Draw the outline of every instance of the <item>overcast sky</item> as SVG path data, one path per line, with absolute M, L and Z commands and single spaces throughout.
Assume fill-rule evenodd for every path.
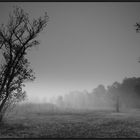
M 121 82 L 124 77 L 140 77 L 140 65 L 137 61 L 140 54 L 140 34 L 135 33 L 135 23 L 140 21 L 140 3 L 127 2 L 123 3 L 108 2 L 104 3 L 98 3 L 94 2 L 90 3 L 75 3 L 69 2 L 65 3 L 59 2 L 60 3 L 52 2 L 53 3 L 45 2 L 32 2 L 16 3 L 0 2 L 0 23 L 2 23 L 8 19 L 8 14 L 15 5 L 20 6 L 28 13 L 32 19 L 39 16 L 43 16 L 44 12 L 47 11 L 49 18 L 48 27 L 39 35 L 40 44 L 38 48 L 29 53 L 29 57 L 32 67 L 36 74 L 36 79 L 34 82 L 26 84 L 26 89 L 29 99 L 38 100 L 44 98 L 48 98 L 52 96 L 68 93 L 74 90 L 85 90 L 90 91 L 99 84 L 103 84 L 106 86 L 113 83 L 115 81 Z

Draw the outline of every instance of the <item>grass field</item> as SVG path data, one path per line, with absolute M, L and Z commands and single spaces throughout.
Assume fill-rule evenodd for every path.
M 14 112 L 10 114 L 5 118 L 4 122 L 5 123 L 0 125 L 0 138 L 140 138 L 140 111 L 135 110 L 133 111 L 128 111 L 124 112 L 116 113 L 112 111 L 101 111 L 95 110 L 95 111 L 73 112 L 39 112 L 35 111 L 29 112 L 30 111 L 24 112 Z

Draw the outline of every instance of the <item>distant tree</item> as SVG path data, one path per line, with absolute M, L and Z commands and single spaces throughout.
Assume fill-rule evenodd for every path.
M 58 96 L 57 101 L 57 105 L 62 108 L 65 107 L 62 105 L 64 105 L 63 101 L 63 97 L 62 96 Z
M 96 96 L 102 97 L 104 94 L 105 96 L 106 90 L 104 86 L 104 85 L 101 84 L 96 87 L 98 88 L 95 88 L 93 92 L 95 92 L 93 93 L 98 95 Z
M 47 24 L 48 20 L 48 17 L 46 13 L 44 17 L 39 17 L 39 18 L 32 21 L 29 20 L 29 17 L 27 13 L 25 13 L 23 9 L 16 6 L 12 13 L 9 14 L 9 20 L 7 25 L 2 24 L 0 28 L 0 52 L 3 57 L 2 62 L 0 66 L 0 121 L 1 121 L 5 112 L 7 107 L 16 102 L 18 102 L 24 100 L 26 96 L 25 91 L 24 92 L 22 88 L 24 85 L 25 87 L 24 82 L 29 81 L 33 81 L 35 78 L 33 70 L 30 68 L 30 64 L 26 56 L 27 56 L 27 52 L 33 47 L 39 44 L 38 40 L 35 39 L 37 36 L 43 29 Z
M 140 95 L 140 85 L 136 85 L 134 88 L 134 91 L 138 94 Z
M 133 77 L 131 78 L 125 78 L 122 83 L 121 86 L 121 88 L 123 100 L 128 107 L 139 107 L 140 105 L 139 101 L 140 97 L 139 87 L 140 85 L 140 78 Z
M 120 83 L 116 82 L 115 82 L 110 86 L 108 86 L 108 91 L 111 97 L 115 102 L 116 113 L 117 112 L 121 111 L 120 110 Z
M 114 83 L 110 86 L 108 86 L 108 92 L 110 96 L 114 101 L 119 102 L 119 107 L 120 105 L 120 104 L 125 106 L 126 107 L 132 108 L 136 107 L 140 107 L 140 101 L 139 103 L 140 97 L 140 78 L 132 77 L 130 78 L 124 78 L 122 82 L 123 83 L 114 82 L 116 83 Z

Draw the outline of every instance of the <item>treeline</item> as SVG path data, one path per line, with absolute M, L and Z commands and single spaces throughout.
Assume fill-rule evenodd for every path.
M 75 109 L 106 109 L 115 108 L 118 112 L 120 109 L 127 108 L 140 108 L 140 78 L 133 77 L 131 78 L 124 78 L 122 82 L 123 83 L 115 82 L 111 85 L 110 85 L 105 88 L 105 86 L 101 84 L 99 85 L 94 89 L 90 92 L 86 91 L 74 91 L 67 94 L 63 96 L 58 96 L 58 97 L 55 101 L 56 105 L 60 108 L 65 109 L 70 109 L 68 108 Z

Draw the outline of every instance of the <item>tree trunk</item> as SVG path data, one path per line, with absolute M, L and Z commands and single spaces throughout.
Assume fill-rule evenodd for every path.
M 117 96 L 116 105 L 116 112 L 120 112 L 119 107 L 120 107 L 119 104 L 119 96 Z
M 1 111 L 0 113 L 0 123 L 1 123 L 3 119 L 3 115 Z
M 8 97 L 7 95 L 4 100 L 2 102 L 0 106 L 0 122 L 2 122 L 4 114 L 3 109 L 4 106 Z

